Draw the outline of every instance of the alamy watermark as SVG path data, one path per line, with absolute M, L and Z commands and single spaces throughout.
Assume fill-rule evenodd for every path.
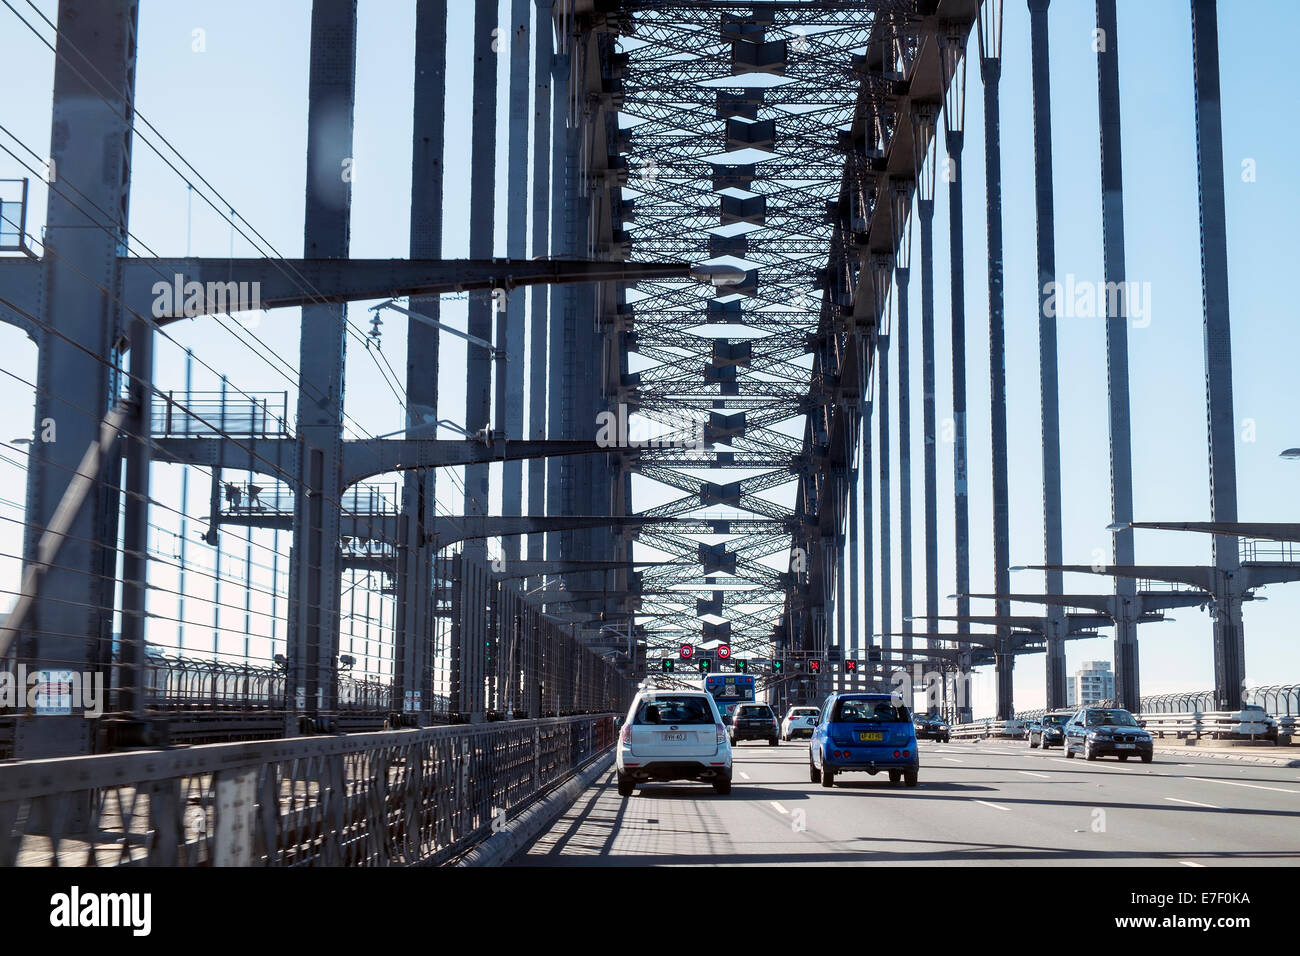
M 151 286 L 153 295 L 152 314 L 154 318 L 190 316 L 261 310 L 260 282 L 235 281 L 219 282 L 186 281 L 184 275 L 176 273 L 171 283 L 160 281 Z
M 1047 318 L 1128 318 L 1134 328 L 1147 328 L 1151 321 L 1151 283 L 1131 281 L 1117 282 L 1077 280 L 1073 274 L 1066 274 L 1064 282 L 1050 281 L 1043 286 L 1042 314 Z
M 87 718 L 97 718 L 103 714 L 105 701 L 104 672 L 80 672 L 62 669 L 47 669 L 29 670 L 25 664 L 19 664 L 15 670 L 0 670 L 0 708 L 26 709 L 35 715 L 68 715 L 76 713 Z
M 634 421 L 626 404 L 619 404 L 616 410 L 604 411 L 598 414 L 596 420 L 597 432 L 595 442 L 601 448 L 683 448 L 695 450 L 705 450 L 709 447 L 705 435 L 705 418 L 703 413 L 695 414 L 690 410 L 677 414 L 671 422 L 656 421 L 663 429 L 652 434 L 650 430 L 651 420 L 638 416 Z

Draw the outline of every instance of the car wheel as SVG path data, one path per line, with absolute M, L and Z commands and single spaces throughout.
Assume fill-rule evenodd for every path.
M 1126 762 L 1129 755 L 1125 754 L 1119 754 L 1117 759 L 1121 762 Z
M 713 784 L 715 792 L 720 795 L 729 795 L 732 787 L 732 783 L 730 779 L 714 779 Z
M 833 787 L 835 775 L 833 771 L 828 768 L 824 767 L 821 773 L 821 784 L 823 788 L 829 788 Z
M 618 777 L 618 792 L 621 797 L 629 797 L 634 794 L 636 787 L 635 781 L 632 777 L 620 774 Z
M 889 770 L 889 779 L 891 783 L 896 784 L 900 782 L 902 778 L 902 770 Z
M 770 737 L 769 740 L 769 746 L 778 746 L 780 741 L 777 737 Z
M 821 780 L 821 771 L 814 765 L 810 753 L 809 760 L 809 770 L 810 782 L 815 783 L 819 783 Z
M 1153 754 L 1142 754 L 1141 759 L 1143 763 L 1151 763 L 1153 759 Z
M 1094 750 L 1092 745 L 1089 741 L 1085 743 L 1084 753 L 1085 759 L 1089 761 L 1094 761 L 1098 759 L 1097 755 Z
M 732 736 L 729 740 L 731 747 L 735 747 L 737 742 L 735 738 L 733 737 Z
M 1074 753 L 1070 746 L 1071 745 L 1067 741 L 1062 744 L 1065 758 L 1070 759 L 1074 758 Z
M 918 779 L 919 771 L 915 769 L 905 771 L 904 776 L 905 785 L 909 787 L 914 787 L 918 785 Z
M 1037 749 L 1037 745 L 1034 741 L 1032 737 L 1028 737 L 1029 749 Z

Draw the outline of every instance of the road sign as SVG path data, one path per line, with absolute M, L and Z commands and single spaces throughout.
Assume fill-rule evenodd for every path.
M 721 660 L 726 660 L 730 658 L 731 654 L 731 647 L 727 644 L 720 644 L 716 649 L 716 655 Z
M 683 660 L 693 657 L 695 650 L 693 645 L 684 644 L 679 647 L 679 655 Z

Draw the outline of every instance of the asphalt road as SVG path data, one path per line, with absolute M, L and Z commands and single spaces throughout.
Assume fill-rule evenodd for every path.
M 1165 865 L 1171 867 L 1300 864 L 1300 770 L 1209 758 L 1156 756 L 1155 762 L 1065 759 L 1059 750 L 1030 750 L 1021 742 L 921 744 L 920 786 L 891 785 L 886 775 L 844 774 L 830 791 L 808 781 L 808 745 L 800 740 L 773 747 L 752 741 L 736 746 L 732 793 L 721 797 L 705 784 L 648 784 L 627 800 L 618 796 L 612 770 L 585 792 L 559 821 L 513 861 L 515 865 L 764 865 L 768 864 L 1039 865 Z

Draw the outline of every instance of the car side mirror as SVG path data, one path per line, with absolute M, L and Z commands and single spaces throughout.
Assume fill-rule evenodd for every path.
M 1146 727 L 1146 722 L 1144 721 L 1139 721 L 1138 724 L 1139 727 L 1144 728 Z
M 621 729 L 624 724 L 626 720 L 626 716 L 619 716 L 615 718 L 614 725 L 616 729 Z

